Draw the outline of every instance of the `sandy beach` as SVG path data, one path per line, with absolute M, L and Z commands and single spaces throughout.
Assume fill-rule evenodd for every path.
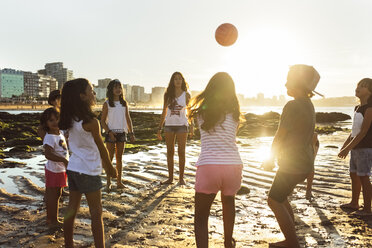
M 159 182 L 167 178 L 165 143 L 161 143 L 149 146 L 144 150 L 137 152 L 126 152 L 123 157 L 124 165 L 123 180 L 127 187 L 122 190 L 113 189 L 110 193 L 103 191 L 102 196 L 106 242 L 106 247 L 195 247 L 193 227 L 195 163 L 200 151 L 200 144 L 198 140 L 189 140 L 187 148 L 187 160 L 185 173 L 187 186 L 177 186 L 178 165 L 176 156 L 176 182 L 169 186 L 161 186 Z M 350 197 L 350 180 L 348 174 L 348 159 L 342 160 L 337 158 L 338 151 L 349 132 L 339 131 L 328 135 L 320 135 L 320 148 L 315 164 L 315 176 L 313 188 L 314 198 L 310 201 L 305 199 L 305 183 L 296 188 L 291 197 L 291 202 L 295 209 L 295 216 L 300 242 L 303 247 L 372 247 L 372 217 L 356 217 L 352 212 L 346 212 L 339 208 L 340 204 L 348 202 Z M 44 183 L 44 165 L 46 161 L 41 152 L 41 146 L 35 146 L 35 151 L 29 152 L 26 157 L 21 153 L 5 159 L 8 168 L 0 167 L 0 247 L 64 247 L 63 230 L 48 230 L 46 226 L 46 211 L 43 203 Z M 237 215 L 234 236 L 237 241 L 237 247 L 268 247 L 268 243 L 284 239 L 278 225 L 266 202 L 266 196 L 275 173 L 263 171 L 260 167 L 270 148 L 272 137 L 256 137 L 252 138 L 241 137 L 237 140 L 244 164 L 244 174 L 242 188 L 236 198 Z M 87 202 L 84 197 L 75 225 L 75 241 L 78 247 L 94 247 Z M 222 207 L 219 194 L 212 207 L 209 225 L 210 247 L 223 247 Z M 68 201 L 68 197 L 63 197 L 59 216 L 63 216 Z M 6 147 L 4 154 L 11 149 Z M 105 185 L 104 174 L 102 180 Z

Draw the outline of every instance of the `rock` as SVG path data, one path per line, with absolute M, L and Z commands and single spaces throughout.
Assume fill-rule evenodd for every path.
M 26 163 L 15 162 L 13 161 L 8 161 L 0 159 L 0 168 L 22 168 L 26 166 Z
M 336 112 L 332 112 L 330 113 L 318 112 L 320 113 L 316 113 L 316 122 L 319 123 L 335 122 L 349 120 L 352 118 L 348 115 L 343 113 Z
M 242 187 L 241 185 L 241 187 L 237 193 L 237 195 L 246 195 L 250 193 L 250 189 L 247 187 L 243 185 Z

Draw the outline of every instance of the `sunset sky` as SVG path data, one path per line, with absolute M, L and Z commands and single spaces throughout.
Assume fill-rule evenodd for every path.
M 11 68 L 36 72 L 48 62 L 63 62 L 65 67 L 74 70 L 74 77 L 85 77 L 95 83 L 102 78 L 118 78 L 124 83 L 143 85 L 148 93 L 153 86 L 167 86 L 171 74 L 175 71 L 182 72 L 190 86 L 191 90 L 202 90 L 212 75 L 219 71 L 226 71 L 233 77 L 238 92 L 250 97 L 262 92 L 267 96 L 285 94 L 284 84 L 289 66 L 298 63 L 313 65 L 319 71 L 321 78 L 317 90 L 328 97 L 353 95 L 357 82 L 364 77 L 372 77 L 372 1 L 368 0 L 235 0 L 231 1 L 205 0 L 141 0 L 133 1 L 119 0 L 91 1 L 71 0 L 64 1 L 44 0 L 1 0 L 0 11 L 0 68 Z M 221 24 L 226 22 L 234 24 L 239 32 L 238 40 L 232 47 L 224 47 L 218 45 L 214 38 L 215 29 Z

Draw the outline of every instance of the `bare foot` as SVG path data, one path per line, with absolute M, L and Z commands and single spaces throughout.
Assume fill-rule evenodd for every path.
M 47 223 L 48 227 L 48 229 L 54 229 L 52 230 L 56 229 L 59 229 L 63 227 L 63 222 L 62 222 L 58 220 L 55 222 L 51 222 Z
M 372 212 L 370 211 L 361 210 L 357 210 L 355 213 L 355 215 L 362 216 L 372 216 Z
M 160 183 L 162 185 L 172 184 L 173 183 L 173 179 L 169 179 Z
M 184 179 L 181 179 L 178 183 L 178 185 L 186 185 L 186 183 Z
M 111 192 L 112 188 L 112 185 L 111 184 L 107 184 L 106 187 L 106 192 Z
M 117 188 L 119 189 L 123 189 L 127 187 L 123 184 L 121 183 L 123 182 L 119 182 L 117 184 Z
M 357 210 L 359 209 L 359 205 L 354 205 L 350 203 L 346 204 L 342 204 L 340 207 L 340 208 L 350 210 Z
M 272 248 L 276 247 L 280 248 L 281 247 L 285 247 L 283 248 L 287 247 L 286 244 L 287 243 L 285 239 L 284 241 L 281 241 L 273 243 L 269 243 L 269 247 L 274 247 Z
M 310 192 L 306 192 L 305 198 L 308 200 L 311 200 L 313 197 L 312 193 Z

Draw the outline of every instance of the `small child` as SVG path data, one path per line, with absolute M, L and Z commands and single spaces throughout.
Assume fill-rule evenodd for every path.
M 204 91 L 194 98 L 191 105 L 190 117 L 196 119 L 199 126 L 201 137 L 201 152 L 196 165 L 197 166 L 195 188 L 195 215 L 194 226 L 196 242 L 197 247 L 208 247 L 208 220 L 211 206 L 218 192 L 221 191 L 221 197 L 223 212 L 224 234 L 224 247 L 227 248 L 235 247 L 235 241 L 233 238 L 233 233 L 235 218 L 235 196 L 241 185 L 242 172 L 243 164 L 236 143 L 236 135 L 239 124 L 240 116 L 240 109 L 238 99 L 236 95 L 234 83 L 230 75 L 224 72 L 219 72 L 212 77 L 209 82 Z
M 50 228 L 61 227 L 63 223 L 58 220 L 58 212 L 59 202 L 62 192 L 62 188 L 67 186 L 66 168 L 68 163 L 69 156 L 66 141 L 64 136 L 58 127 L 59 113 L 55 108 L 48 108 L 42 113 L 40 121 L 42 127 L 46 134 L 43 141 L 45 156 L 48 160 L 45 166 L 46 188 L 45 198 L 46 202 L 47 218 L 47 223 Z
M 69 130 L 69 145 L 71 152 L 71 156 L 67 168 L 68 181 L 70 193 L 69 198 L 69 202 L 64 219 L 64 226 L 65 248 L 74 247 L 73 240 L 73 228 L 76 215 L 80 205 L 82 194 L 85 194 L 88 204 L 91 217 L 91 225 L 94 239 L 95 247 L 105 247 L 104 229 L 102 215 L 102 211 L 101 192 L 102 184 L 100 175 L 103 167 L 107 175 L 113 177 L 117 177 L 117 171 L 112 165 L 106 148 L 101 137 L 99 121 L 95 117 L 92 108 L 95 104 L 96 98 L 91 84 L 87 79 L 80 78 L 65 82 L 62 90 L 61 107 L 61 116 L 59 126 L 62 130 Z
M 362 216 L 372 216 L 371 207 L 372 188 L 370 180 L 372 165 L 372 104 L 372 79 L 368 78 L 364 78 L 359 82 L 355 91 L 355 95 L 360 99 L 360 105 L 356 106 L 353 121 L 352 132 L 343 145 L 343 146 L 337 157 L 345 158 L 350 151 L 350 175 L 352 183 L 352 198 L 350 203 L 341 205 L 341 208 L 356 210 L 356 214 Z M 362 188 L 364 205 L 363 210 L 359 210 L 359 197 Z

